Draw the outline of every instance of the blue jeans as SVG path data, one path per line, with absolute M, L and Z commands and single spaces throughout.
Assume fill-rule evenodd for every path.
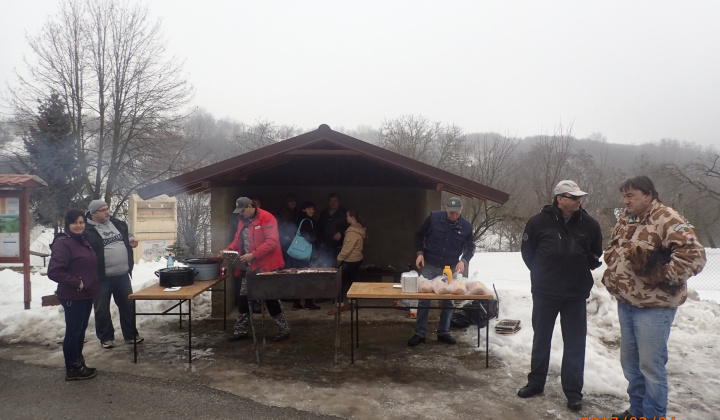
M 587 324 L 586 299 L 561 300 L 533 294 L 532 324 L 534 333 L 531 357 L 531 370 L 528 376 L 528 385 L 536 389 L 544 389 L 547 377 L 550 359 L 552 337 L 556 320 L 559 313 L 563 342 L 563 354 L 561 368 L 561 382 L 563 390 L 567 398 L 583 398 L 582 390 L 584 383 L 584 369 L 586 342 Z
M 419 300 L 418 306 L 417 319 L 415 329 L 415 334 L 421 337 L 425 338 L 427 334 L 427 329 L 429 314 L 430 300 Z M 438 324 L 437 335 L 440 336 L 449 334 L 452 313 L 454 307 L 451 300 L 441 300 L 442 308 Z M 425 264 L 422 270 L 422 276 L 431 280 L 442 274 L 444 267 L 435 266 L 430 264 Z
M 618 312 L 621 331 L 621 363 L 625 377 L 629 382 L 627 391 L 630 399 L 630 412 L 635 416 L 643 416 L 647 418 L 657 418 L 666 416 L 668 399 L 668 390 L 667 375 L 665 366 L 668 359 L 667 344 L 672 323 L 678 308 L 639 308 L 623 302 L 618 302 Z
M 79 361 L 82 354 L 86 330 L 89 322 L 89 318 L 93 307 L 93 299 L 82 299 L 80 300 L 60 301 L 64 308 L 66 329 L 63 344 L 63 351 L 66 369 L 69 369 Z
M 134 308 L 133 303 L 128 297 L 133 292 L 129 275 L 125 274 L 120 276 L 109 276 L 99 282 L 100 288 L 100 296 L 94 300 L 95 320 L 96 335 L 101 342 L 114 340 L 114 329 L 110 309 L 110 298 L 113 297 L 114 301 L 118 308 L 122 333 L 125 340 L 133 339 L 139 336 L 134 324 Z

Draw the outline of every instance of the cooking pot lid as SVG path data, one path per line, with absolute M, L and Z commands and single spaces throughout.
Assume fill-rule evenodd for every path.
M 222 262 L 222 258 L 216 257 L 214 258 L 198 258 L 186 259 L 185 262 L 187 264 L 214 264 Z
M 177 273 L 175 274 L 182 273 L 193 272 L 194 270 L 190 267 L 176 267 L 174 268 L 165 268 L 158 270 L 159 272 L 164 273 L 171 273 L 169 274 Z

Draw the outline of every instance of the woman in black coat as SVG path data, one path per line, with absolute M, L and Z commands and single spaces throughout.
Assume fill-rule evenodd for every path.
M 97 260 L 96 255 L 84 235 L 86 219 L 83 211 L 74 209 L 67 212 L 65 219 L 65 229 L 63 233 L 58 234 L 51 245 L 51 256 L 48 268 L 48 277 L 58 283 L 56 294 L 64 309 L 66 326 L 63 347 L 66 369 L 65 381 L 88 379 L 95 377 L 97 369 L 86 366 L 82 351 L 85 339 L 85 335 L 93 305 L 93 299 L 99 297 L 99 284 L 97 274 Z
M 300 231 L 300 235 L 308 241 L 313 247 L 312 253 L 310 261 L 304 262 L 312 267 L 317 258 L 317 253 L 316 242 L 318 237 L 317 232 L 317 223 L 313 218 L 315 211 L 315 206 L 311 201 L 306 201 L 301 205 L 302 219 L 299 223 Z M 312 299 L 305 299 L 305 304 L 304 308 L 310 310 L 318 310 L 321 308 L 315 304 Z M 293 310 L 303 309 L 300 299 L 296 299 L 293 305 Z

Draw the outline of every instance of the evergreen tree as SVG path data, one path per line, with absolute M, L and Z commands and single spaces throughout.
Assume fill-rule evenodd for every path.
M 82 202 L 79 194 L 82 182 L 77 160 L 75 137 L 72 132 L 72 121 L 66 109 L 66 104 L 56 92 L 40 104 L 35 123 L 23 137 L 25 154 L 16 154 L 20 171 L 37 175 L 49 185 L 45 188 L 34 189 L 31 193 L 31 205 L 37 222 L 43 225 L 58 227 L 63 225 L 64 214 L 72 207 L 80 207 Z

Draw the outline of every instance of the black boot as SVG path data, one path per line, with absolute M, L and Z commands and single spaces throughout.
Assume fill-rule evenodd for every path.
M 96 371 L 91 371 L 79 362 L 74 365 L 66 369 L 65 381 L 81 380 L 90 379 L 96 377 Z
M 94 374 L 98 371 L 97 370 L 96 368 L 88 367 L 85 362 L 84 356 L 82 355 L 81 355 L 79 360 L 78 363 L 85 367 L 87 370 L 93 374 Z

